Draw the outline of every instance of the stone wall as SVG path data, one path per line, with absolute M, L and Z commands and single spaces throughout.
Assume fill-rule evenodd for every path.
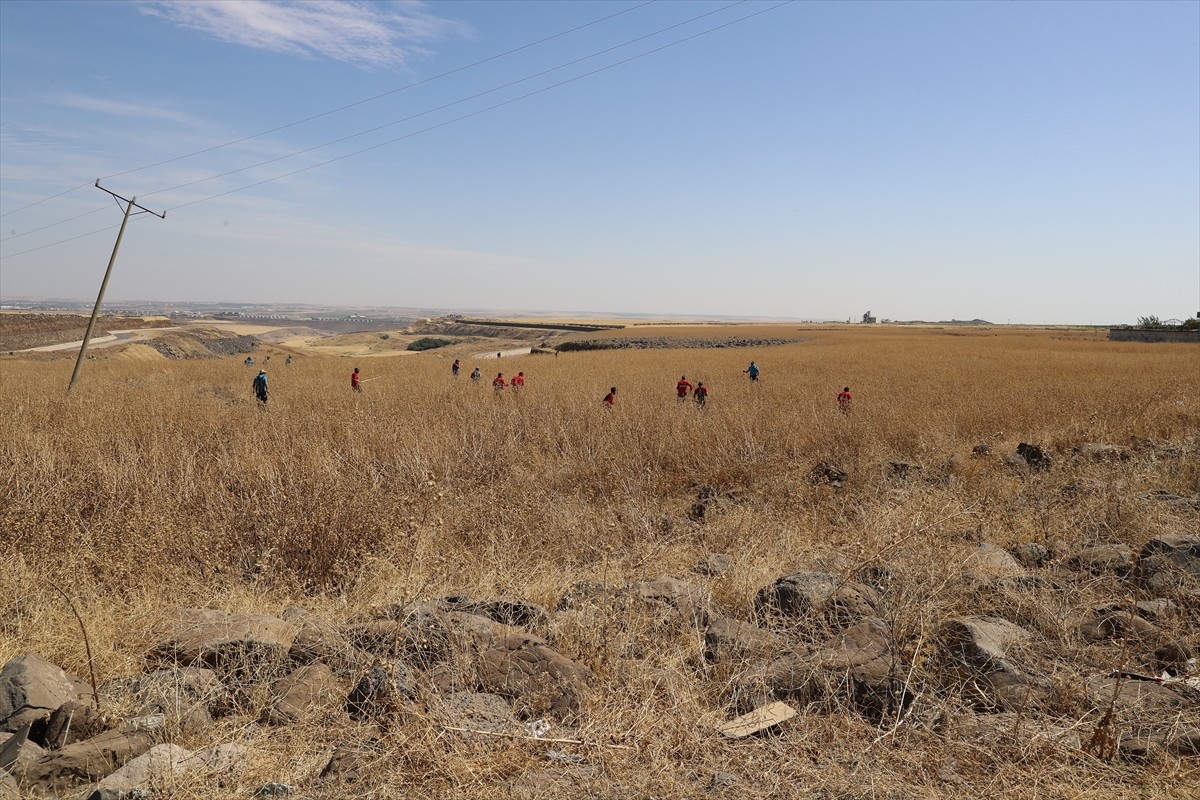
M 1141 328 L 1110 328 L 1108 339 L 1114 341 L 1169 342 L 1185 342 L 1200 343 L 1200 330 L 1153 329 Z

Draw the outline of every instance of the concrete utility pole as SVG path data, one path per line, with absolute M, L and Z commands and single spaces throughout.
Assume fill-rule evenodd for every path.
M 68 387 L 68 396 L 73 389 L 78 378 L 102 303 L 109 279 L 113 268 L 126 226 L 131 215 L 132 208 L 136 207 L 140 209 L 139 213 L 147 213 L 165 220 L 165 211 L 160 214 L 149 210 L 136 203 L 136 196 L 131 199 L 124 198 L 101 186 L 98 178 L 94 185 L 111 195 L 118 203 L 122 202 L 126 204 L 123 210 L 124 215 L 97 298 Z

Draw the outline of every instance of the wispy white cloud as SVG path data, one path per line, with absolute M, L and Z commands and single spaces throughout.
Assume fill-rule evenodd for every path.
M 283 53 L 322 57 L 368 67 L 402 67 L 411 56 L 425 54 L 422 44 L 463 30 L 463 26 L 430 13 L 423 3 L 408 0 L 384 3 L 357 0 L 198 0 L 153 0 L 140 5 L 142 12 L 231 43 Z
M 63 107 L 123 117 L 129 117 L 167 121 L 183 125 L 192 126 L 200 124 L 196 118 L 175 109 L 156 104 L 119 101 L 77 94 L 65 94 L 50 98 L 51 102 Z

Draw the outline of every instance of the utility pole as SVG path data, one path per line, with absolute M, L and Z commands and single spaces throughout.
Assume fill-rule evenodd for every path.
M 112 252 L 80 350 L 70 381 L 67 392 L 69 396 L 77 381 L 102 303 L 103 299 L 126 227 L 134 207 L 140 209 L 139 213 L 147 213 L 165 220 L 165 210 L 160 214 L 147 209 L 136 203 L 136 196 L 131 199 L 124 198 L 111 191 L 100 186 L 100 179 L 96 179 L 95 187 L 111 195 L 119 204 L 124 201 L 123 218 Z

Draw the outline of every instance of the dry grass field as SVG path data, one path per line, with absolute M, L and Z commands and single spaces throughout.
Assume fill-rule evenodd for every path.
M 89 668 L 78 625 L 56 587 L 73 599 L 88 629 L 98 684 L 141 672 L 179 607 L 277 615 L 297 605 L 337 630 L 396 605 L 457 595 L 524 600 L 550 610 L 545 640 L 595 675 L 576 712 L 554 723 L 548 736 L 474 734 L 445 723 L 431 678 L 417 676 L 409 703 L 363 718 L 329 707 L 292 726 L 255 725 L 270 693 L 250 679 L 237 704 L 200 730 L 169 730 L 163 736 L 190 749 L 221 742 L 241 742 L 250 754 L 236 778 L 181 778 L 162 789 L 169 798 L 241 798 L 272 782 L 291 784 L 296 797 L 906 798 L 911 797 L 1195 797 L 1200 790 L 1199 759 L 1155 750 L 1142 758 L 1087 749 L 1111 696 L 1094 683 L 1118 668 L 1145 673 L 1153 646 L 1124 635 L 1096 643 L 1080 639 L 1079 616 L 1096 604 L 1149 598 L 1113 572 L 1080 570 L 1072 558 L 1092 543 L 1127 545 L 1134 554 L 1154 536 L 1197 534 L 1200 509 L 1153 499 L 1156 490 L 1188 498 L 1200 493 L 1200 347 L 1107 342 L 1096 331 L 791 326 L 665 326 L 659 336 L 778 336 L 806 341 L 761 349 L 620 350 L 519 357 L 484 364 L 484 382 L 451 377 L 446 351 L 395 359 L 301 358 L 271 367 L 269 409 L 257 407 L 241 359 L 166 362 L 110 360 L 87 363 L 74 396 L 63 396 L 72 363 L 4 361 L 0 387 L 0 663 L 32 651 L 85 678 Z M 837 631 L 832 622 L 766 620 L 756 613 L 755 595 L 779 577 L 810 569 L 878 586 L 904 703 L 871 713 L 836 686 L 806 703 L 790 697 L 800 716 L 765 735 L 729 741 L 715 727 L 756 703 L 746 687 L 753 659 L 706 658 L 705 622 L 673 600 L 621 604 L 610 593 L 644 580 L 671 575 L 693 584 L 705 612 L 768 627 L 787 648 L 815 643 Z M 989 714 L 947 676 L 937 632 L 947 618 L 998 615 L 1032 632 L 1024 669 L 1038 678 L 1041 705 Z M 1188 694 L 1168 711 L 1134 701 L 1110 728 L 1116 738 L 1200 728 L 1200 702 Z M 1019 580 L 972 566 L 984 542 L 1007 548 L 1040 543 L 1051 557 Z M 1196 650 L 1200 617 L 1195 594 L 1180 593 L 1176 612 L 1155 620 L 1156 636 Z M 1019 442 L 1040 443 L 1055 462 L 1038 472 L 1003 463 Z M 338 746 L 370 753 L 348 778 L 318 777 Z M 674 382 L 683 375 L 712 389 L 706 409 L 675 402 Z M 1117 445 L 1123 458 L 1099 461 L 1072 454 L 1086 442 Z M 581 581 L 601 582 L 610 592 L 592 605 L 569 602 Z M 523 392 L 492 392 L 495 371 L 527 376 Z M 848 475 L 840 487 L 812 478 L 818 462 L 830 462 Z M 728 568 L 703 576 L 694 567 L 712 554 L 728 555 Z M 839 413 L 834 396 L 845 385 L 855 394 L 852 414 Z M 357 364 L 371 381 L 351 394 L 348 374 Z M 752 358 L 764 369 L 756 386 L 741 372 Z M 610 385 L 619 389 L 614 409 L 600 407 Z

